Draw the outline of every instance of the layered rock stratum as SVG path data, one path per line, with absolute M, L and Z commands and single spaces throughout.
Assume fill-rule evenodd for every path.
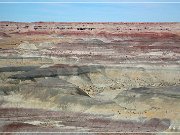
M 180 108 L 180 23 L 87 23 L 68 23 L 46 22 L 23 23 L 17 22 L 0 22 L 0 116 L 1 120 L 0 125 L 0 131 L 4 133 L 33 132 L 75 132 L 79 133 L 83 132 L 95 134 L 102 134 L 102 132 L 121 133 L 127 132 L 133 134 L 156 134 L 171 133 L 178 134 L 180 131 L 180 115 L 179 117 Z

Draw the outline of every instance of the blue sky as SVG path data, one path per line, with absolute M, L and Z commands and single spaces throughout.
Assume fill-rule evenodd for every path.
M 37 3 L 25 4 L 16 4 L 18 3 L 4 4 L 0 3 L 0 21 L 9 21 L 28 22 L 43 21 L 66 22 L 180 22 L 180 3 L 176 4 L 150 3 L 130 3 L 126 4 L 114 3 L 99 3 L 101 4 L 93 3 L 89 4 L 85 3 L 71 3 L 67 4 L 63 3 L 43 3 L 35 4 Z M 175 1 L 180 2 L 180 0 L 132 0 L 134 2 L 138 1 L 147 2 L 170 2 Z M 119 2 L 123 1 L 124 2 L 129 2 L 130 0 L 89 0 L 89 2 Z M 29 1 L 34 2 L 41 1 L 48 2 L 48 0 L 9 0 L 0 0 L 0 2 L 8 2 L 6 1 L 14 2 L 18 1 L 21 2 L 25 2 Z M 88 0 L 71 0 L 71 2 L 84 2 L 82 1 L 88 2 Z M 62 2 L 63 1 L 68 2 L 68 0 L 51 0 L 56 1 Z

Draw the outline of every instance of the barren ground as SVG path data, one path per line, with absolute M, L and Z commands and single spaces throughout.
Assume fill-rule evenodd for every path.
M 180 23 L 46 23 L 44 22 L 30 23 L 0 22 L 0 133 L 6 133 L 21 132 L 32 133 L 49 132 L 53 133 L 58 132 L 68 132 L 101 134 L 110 132 L 136 134 L 178 134 L 180 131 L 180 62 Z

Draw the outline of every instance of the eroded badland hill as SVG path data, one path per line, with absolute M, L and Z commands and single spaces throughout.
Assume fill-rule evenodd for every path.
M 44 22 L 28 23 L 6 22 L 0 22 L 0 120 L 0 132 L 33 132 L 68 132 L 135 132 L 153 134 L 159 134 L 159 132 L 174 132 L 178 133 L 180 130 L 180 115 L 179 117 L 180 108 L 180 23 L 68 23 Z

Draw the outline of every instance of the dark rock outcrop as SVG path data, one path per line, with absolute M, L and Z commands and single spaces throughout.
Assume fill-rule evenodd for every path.
M 84 74 L 92 72 L 98 72 L 98 70 L 104 68 L 101 66 L 76 66 L 60 65 L 54 65 L 56 66 L 52 66 L 47 68 L 40 68 L 36 69 L 23 73 L 14 75 L 9 77 L 9 78 L 16 79 L 24 79 L 24 80 L 36 78 L 47 77 L 65 76 L 73 75 L 77 75 Z
M 40 67 L 38 66 L 20 66 L 18 67 L 2 67 L 0 68 L 0 72 L 12 72 L 23 71 L 27 71 L 25 72 L 29 71 L 34 70 Z

